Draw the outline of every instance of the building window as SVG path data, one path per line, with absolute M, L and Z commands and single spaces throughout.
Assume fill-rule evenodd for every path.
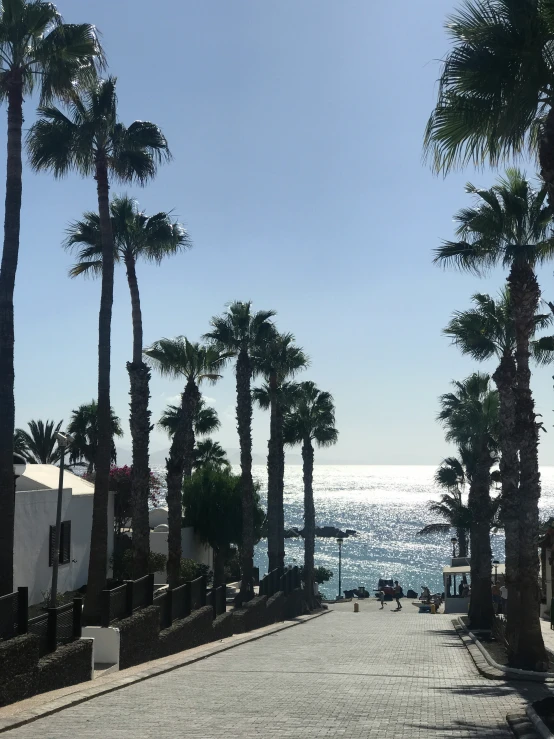
M 61 525 L 59 548 L 59 564 L 65 564 L 70 562 L 71 542 L 71 521 L 64 521 Z M 50 526 L 49 566 L 53 566 L 54 557 L 56 526 Z

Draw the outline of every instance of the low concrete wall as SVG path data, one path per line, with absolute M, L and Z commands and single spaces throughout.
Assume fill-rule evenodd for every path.
M 95 664 L 110 664 L 119 666 L 120 644 L 120 632 L 118 628 L 109 627 L 105 628 L 94 626 L 89 626 L 82 629 L 82 638 L 89 638 L 94 640 L 93 649 L 93 660 Z
M 41 693 L 66 687 L 76 684 L 92 680 L 94 671 L 93 660 L 93 639 L 80 639 L 71 643 L 58 647 L 56 651 L 41 658 L 38 664 L 37 693 Z
M 157 643 L 160 630 L 160 611 L 158 606 L 150 606 L 138 611 L 129 618 L 116 622 L 120 632 L 120 670 L 157 658 L 158 654 Z
M 0 706 L 4 706 L 31 696 L 37 693 L 37 687 L 39 652 L 39 639 L 34 635 L 24 635 L 5 642 L 0 642 Z

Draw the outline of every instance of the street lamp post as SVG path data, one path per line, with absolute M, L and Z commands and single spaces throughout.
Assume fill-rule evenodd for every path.
M 52 579 L 50 595 L 50 608 L 55 608 L 56 606 L 58 579 L 59 561 L 59 554 L 61 530 L 62 497 L 63 487 L 63 482 L 65 455 L 68 446 L 74 441 L 72 437 L 59 431 L 56 435 L 61 452 L 59 480 L 57 502 L 56 522 L 54 548 L 52 559 Z
M 494 575 L 494 580 L 496 586 L 498 580 L 497 577 L 497 570 L 499 563 L 499 561 L 495 560 L 493 562 L 495 572 Z
M 340 537 L 336 539 L 339 549 L 339 564 L 338 587 L 338 600 L 342 599 L 341 598 L 341 577 L 342 555 L 342 549 L 343 539 L 344 538 Z

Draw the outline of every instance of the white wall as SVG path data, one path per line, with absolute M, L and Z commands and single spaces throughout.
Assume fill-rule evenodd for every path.
M 49 565 L 49 537 L 50 527 L 56 524 L 57 491 L 51 488 L 32 491 L 20 491 L 16 493 L 15 517 L 14 572 L 14 587 L 27 586 L 29 590 L 29 603 L 32 605 L 43 601 L 42 593 L 51 588 L 52 569 Z M 72 495 L 72 489 L 64 489 L 62 500 L 62 521 L 71 520 L 71 542 L 70 563 L 59 565 L 58 590 L 61 593 L 79 588 L 87 582 L 92 516 L 93 495 L 88 494 Z M 113 552 L 113 494 L 110 493 L 108 523 L 108 560 Z
M 94 626 L 89 626 L 82 629 L 82 638 L 91 638 L 94 640 L 93 649 L 93 659 L 95 664 L 101 663 L 103 664 L 116 665 L 119 670 L 120 642 L 120 632 L 118 628 L 110 627 L 105 628 Z
M 195 533 L 193 527 L 186 527 L 181 529 L 182 558 L 187 559 L 191 559 L 206 565 L 213 570 L 213 550 L 208 546 L 202 543 Z M 168 532 L 156 532 L 150 531 L 150 548 L 152 552 L 164 554 L 166 557 L 168 553 Z M 167 582 L 166 572 L 159 572 L 155 574 L 155 584 L 162 584 Z

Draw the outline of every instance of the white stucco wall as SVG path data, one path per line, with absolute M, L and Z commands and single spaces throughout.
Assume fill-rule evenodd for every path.
M 181 529 L 182 558 L 187 559 L 192 559 L 213 569 L 213 551 L 211 547 L 204 545 L 196 535 L 192 527 L 186 527 Z M 156 532 L 150 531 L 150 548 L 152 552 L 160 553 L 167 556 L 168 550 L 168 532 Z M 162 584 L 167 582 L 166 572 L 159 572 L 155 574 L 155 584 Z
M 43 600 L 42 593 L 51 588 L 52 569 L 49 565 L 49 538 L 50 526 L 54 526 L 56 522 L 57 489 L 43 489 L 34 490 L 19 490 L 16 494 L 15 518 L 14 571 L 14 587 L 27 586 L 29 590 L 29 604 L 36 604 Z M 92 516 L 93 495 L 89 493 L 72 494 L 72 489 L 64 488 L 62 503 L 62 521 L 71 521 L 71 542 L 70 563 L 59 565 L 58 590 L 61 593 L 79 588 L 87 582 Z M 110 492 L 108 523 L 108 560 L 113 552 L 113 494 Z

